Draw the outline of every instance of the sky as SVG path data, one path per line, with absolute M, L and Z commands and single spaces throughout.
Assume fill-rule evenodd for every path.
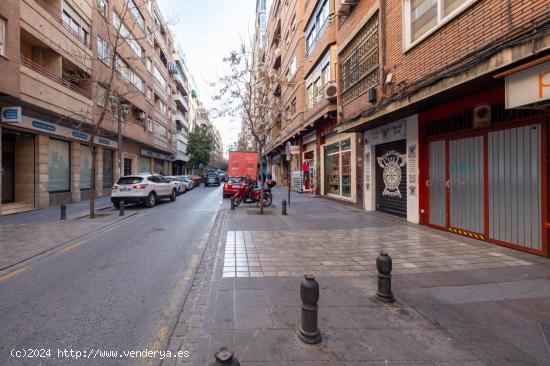
M 242 39 L 249 39 L 254 32 L 255 0 L 157 0 L 162 13 L 174 35 L 176 46 L 180 46 L 184 53 L 187 64 L 197 85 L 200 100 L 209 108 L 217 107 L 211 99 L 216 93 L 215 88 L 210 87 L 209 83 L 216 81 L 217 77 L 223 75 L 223 57 L 227 56 L 231 50 L 238 49 Z M 230 143 L 236 141 L 240 128 L 241 120 L 227 117 L 220 117 L 212 120 L 214 126 L 218 128 L 222 137 L 225 152 L 228 148 Z

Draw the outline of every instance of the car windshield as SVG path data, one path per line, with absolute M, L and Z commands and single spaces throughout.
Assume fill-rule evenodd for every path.
M 127 185 L 140 183 L 144 180 L 143 179 L 142 177 L 122 177 L 118 180 L 117 184 L 122 185 Z
M 169 182 L 171 182 L 175 180 L 175 178 L 171 176 L 165 176 L 164 178 Z
M 232 183 L 239 183 L 241 179 L 237 177 L 230 177 L 229 180 Z

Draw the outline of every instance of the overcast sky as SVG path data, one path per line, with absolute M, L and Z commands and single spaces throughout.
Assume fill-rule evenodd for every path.
M 214 107 L 211 97 L 216 94 L 214 89 L 210 89 L 209 82 L 215 81 L 217 76 L 222 74 L 223 59 L 231 50 L 239 47 L 242 38 L 248 38 L 253 32 L 255 12 L 255 0 L 157 0 L 164 17 L 175 36 L 175 41 L 184 51 L 187 64 L 198 87 L 199 97 L 208 108 Z M 225 151 L 235 139 L 240 129 L 240 120 L 232 121 L 228 118 L 222 117 L 213 120 L 214 125 L 218 128 L 222 137 Z

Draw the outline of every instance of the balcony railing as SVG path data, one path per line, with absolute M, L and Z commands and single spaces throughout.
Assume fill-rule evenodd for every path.
M 60 24 L 65 28 L 75 37 L 89 49 L 91 49 L 91 44 L 89 40 L 88 40 L 76 31 L 72 29 L 70 25 L 66 23 L 58 13 L 47 4 L 41 0 L 33 0 L 40 6 L 48 13 Z
M 81 95 L 87 98 L 91 98 L 90 93 L 69 81 L 66 80 L 56 75 L 40 65 L 35 63 L 29 59 L 21 55 L 20 60 L 21 64 L 44 76 L 57 83 L 64 86 Z
M 327 82 L 329 83 L 326 83 L 320 88 L 316 94 L 312 96 L 310 100 L 306 102 L 304 109 L 306 112 L 314 108 L 315 105 L 321 101 L 325 100 L 324 97 L 325 91 L 327 87 L 332 82 Z
M 307 49 L 305 53 L 305 58 L 308 58 L 310 54 L 313 50 L 319 41 L 320 39 L 324 34 L 327 29 L 331 19 L 330 15 L 323 23 L 319 29 L 319 30 L 316 35 Z

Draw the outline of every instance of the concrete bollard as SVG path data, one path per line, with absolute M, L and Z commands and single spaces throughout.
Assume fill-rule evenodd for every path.
M 282 201 L 282 215 L 287 215 L 287 202 L 284 198 Z
M 124 216 L 125 214 L 125 203 L 124 201 L 120 201 L 119 204 L 119 216 Z
M 215 358 L 216 360 L 212 366 L 240 366 L 240 363 L 236 357 L 234 357 L 234 352 L 229 350 L 227 347 L 221 347 L 219 351 L 215 354 Z
M 300 294 L 302 302 L 301 321 L 301 325 L 298 331 L 298 335 L 299 339 L 308 344 L 316 344 L 320 343 L 322 339 L 320 331 L 318 327 L 318 311 L 319 289 L 319 285 L 314 276 L 312 275 L 305 275 L 300 288 Z
M 391 288 L 391 282 L 392 260 L 388 253 L 382 250 L 376 260 L 376 264 L 378 272 L 378 284 L 377 297 L 382 301 L 390 303 L 395 301 Z
M 60 220 L 66 220 L 67 216 L 66 215 L 66 206 L 63 202 L 60 206 Z

